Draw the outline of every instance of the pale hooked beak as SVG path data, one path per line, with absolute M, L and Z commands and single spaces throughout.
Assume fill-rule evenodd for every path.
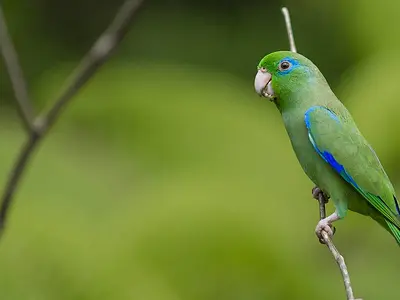
M 261 96 L 268 98 L 270 101 L 274 101 L 275 99 L 274 91 L 273 91 L 271 83 L 272 81 L 272 75 L 263 68 L 260 68 L 257 73 L 255 77 L 255 81 L 254 84 L 256 92 Z

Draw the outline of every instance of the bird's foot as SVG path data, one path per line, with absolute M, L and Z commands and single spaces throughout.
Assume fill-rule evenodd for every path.
M 331 215 L 325 218 L 320 220 L 317 225 L 315 231 L 316 234 L 319 239 L 320 243 L 325 244 L 324 239 L 321 232 L 325 231 L 328 235 L 330 237 L 331 237 L 335 234 L 336 230 L 336 228 L 332 226 L 332 223 L 340 219 L 337 213 L 336 212 Z
M 320 200 L 319 197 L 322 192 L 323 197 L 324 201 L 325 199 L 324 204 L 327 204 L 329 202 L 329 198 L 319 187 L 315 186 L 312 190 L 312 192 L 313 198 L 319 201 Z
M 329 235 L 327 236 L 332 237 L 333 236 L 335 232 L 335 228 L 332 229 L 332 225 L 328 223 L 328 221 L 327 219 L 323 219 L 319 221 L 316 227 L 315 232 L 320 242 L 320 243 L 325 244 L 324 239 L 322 235 L 322 232 L 324 231 Z

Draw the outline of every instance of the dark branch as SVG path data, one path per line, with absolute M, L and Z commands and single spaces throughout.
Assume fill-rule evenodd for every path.
M 20 152 L 12 169 L 9 175 L 4 192 L 3 192 L 1 205 L 0 210 L 0 238 L 1 238 L 5 225 L 7 218 L 7 214 L 13 198 L 15 192 L 18 186 L 18 184 L 29 160 L 29 159 L 33 153 L 39 139 L 39 135 L 32 133 L 28 138 L 23 146 L 20 150 Z
M 29 137 L 22 148 L 20 153 L 11 171 L 1 198 L 0 215 L 0 238 L 4 230 L 9 209 L 19 183 L 30 158 L 39 142 L 43 139 L 45 135 L 58 118 L 62 110 L 80 89 L 95 73 L 98 69 L 109 57 L 125 35 L 132 20 L 143 0 L 126 0 L 105 32 L 100 36 L 86 56 L 82 60 L 76 69 L 69 78 L 59 97 L 53 102 L 53 106 L 45 113 L 34 121 L 31 128 Z M 16 94 L 20 86 L 13 86 Z
M 80 89 L 93 75 L 98 69 L 108 58 L 113 52 L 124 36 L 133 17 L 144 0 L 127 0 L 122 6 L 113 21 L 102 35 L 98 39 L 87 54 L 81 61 L 77 68 L 70 76 L 70 78 L 61 92 L 59 97 L 49 111 L 39 118 L 36 125 L 40 128 L 39 132 L 42 136 L 56 120 L 62 109 Z
M 33 125 L 34 112 L 33 109 L 32 104 L 29 98 L 27 85 L 23 75 L 22 69 L 19 62 L 17 53 L 16 52 L 11 39 L 9 35 L 7 26 L 3 11 L 0 4 L 0 46 L 5 65 L 9 75 L 15 96 L 18 107 L 18 110 L 21 117 L 28 133 L 34 130 Z

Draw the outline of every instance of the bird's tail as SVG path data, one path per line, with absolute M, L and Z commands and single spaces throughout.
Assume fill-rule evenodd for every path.
M 400 246 L 400 228 L 399 228 L 390 222 L 391 221 L 386 220 L 386 223 L 390 231 L 396 240 L 399 246 Z

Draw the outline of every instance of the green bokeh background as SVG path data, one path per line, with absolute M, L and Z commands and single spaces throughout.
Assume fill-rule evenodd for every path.
M 317 203 L 311 197 L 312 184 L 303 173 L 295 158 L 278 113 L 273 105 L 255 95 L 253 81 L 258 60 L 265 54 L 288 47 L 280 6 L 290 7 L 298 49 L 318 65 L 342 101 L 347 105 L 364 134 L 374 147 L 395 185 L 400 188 L 400 95 L 398 49 L 400 42 L 397 23 L 400 16 L 400 2 L 385 0 L 375 2 L 298 0 L 284 1 L 217 1 L 153 0 L 146 3 L 117 53 L 78 94 L 36 153 L 16 196 L 5 235 L 0 244 L 0 300 L 54 300 L 74 299 L 81 300 L 119 299 L 170 300 L 346 299 L 339 272 L 329 252 L 316 241 L 314 230 L 318 217 Z M 121 1 L 2 0 L 5 14 L 38 110 L 49 106 L 66 77 L 111 19 Z M 346 220 L 338 223 L 335 239 L 348 264 L 356 295 L 366 300 L 398 299 L 399 249 L 391 236 L 369 219 L 350 213 Z M 0 66 L 0 178 L 3 183 L 25 136 L 15 112 L 14 97 L 2 60 Z

